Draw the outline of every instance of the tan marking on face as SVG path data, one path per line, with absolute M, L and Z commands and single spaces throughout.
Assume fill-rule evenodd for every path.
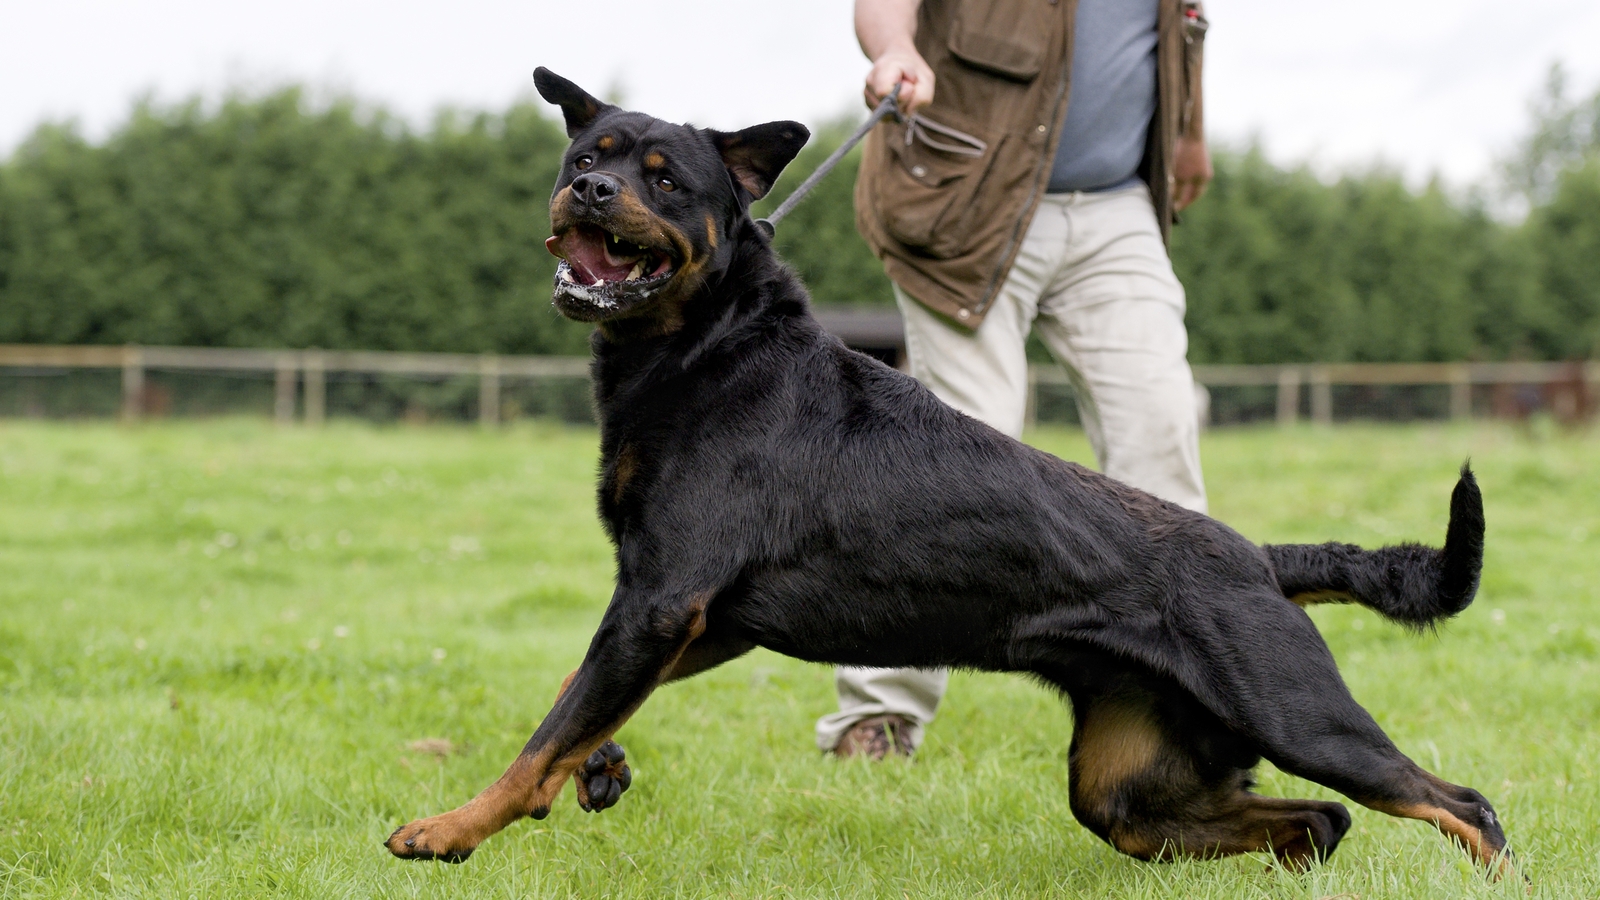
M 706 261 L 699 255 L 685 233 L 655 213 L 627 187 L 609 205 L 605 218 L 592 222 L 626 240 L 652 248 L 669 249 L 678 263 L 669 284 L 654 298 L 615 318 L 595 323 L 607 340 L 627 340 L 633 337 L 654 337 L 677 332 L 684 324 L 683 306 L 700 286 Z M 550 215 L 552 234 L 559 235 L 589 219 L 579 216 L 575 199 L 569 187 L 557 193 L 551 202 Z
M 607 205 L 603 218 L 592 219 L 579 215 L 578 206 L 569 187 L 561 189 L 552 200 L 550 210 L 552 233 L 559 235 L 577 225 L 588 222 L 613 233 L 621 238 L 647 247 L 672 250 L 679 259 L 689 259 L 694 250 L 687 236 L 672 224 L 655 213 L 634 194 L 631 188 L 626 188 Z
M 574 201 L 574 197 L 572 189 L 570 185 L 564 187 L 552 197 L 550 208 L 553 217 L 558 210 L 565 212 Z
M 1076 797 L 1093 805 L 1105 802 L 1132 777 L 1148 770 L 1155 761 L 1164 741 L 1158 726 L 1148 709 L 1138 705 L 1110 700 L 1094 707 L 1077 725 L 1071 758 L 1072 793 Z
M 715 252 L 718 246 L 718 231 L 715 218 L 710 213 L 705 216 L 707 240 L 712 252 Z
M 644 167 L 648 169 L 657 169 L 662 168 L 665 164 L 665 158 L 661 153 L 652 151 L 646 154 L 643 160 Z
M 604 135 L 598 139 L 596 147 L 600 150 L 606 151 L 611 149 L 615 144 L 615 138 L 611 135 Z
M 558 236 L 568 230 L 576 224 L 576 217 L 574 211 L 575 198 L 570 185 L 563 188 L 552 197 L 549 210 L 550 215 L 551 233 Z

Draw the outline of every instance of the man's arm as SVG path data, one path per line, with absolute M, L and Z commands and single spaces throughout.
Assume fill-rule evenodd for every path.
M 1188 129 L 1177 139 L 1174 155 L 1174 211 L 1181 211 L 1200 197 L 1205 191 L 1214 173 L 1205 140 L 1203 106 L 1203 79 L 1199 77 L 1203 70 L 1203 54 L 1197 69 L 1193 92 L 1191 114 Z
M 907 113 L 933 100 L 935 75 L 913 45 L 920 0 L 857 0 L 855 7 L 855 28 L 860 46 L 873 65 L 866 78 L 864 97 L 869 108 L 874 107 L 899 84 L 903 84 L 899 100 L 900 109 Z

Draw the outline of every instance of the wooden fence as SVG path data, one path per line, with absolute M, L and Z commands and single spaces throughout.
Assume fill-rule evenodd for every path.
M 1561 402 L 1575 404 L 1571 410 L 1556 410 L 1566 418 L 1575 418 L 1586 412 L 1584 405 L 1600 398 L 1600 360 L 1577 363 L 1521 362 L 1485 363 L 1367 363 L 1251 365 L 1197 365 L 1192 368 L 1196 381 L 1209 389 L 1220 387 L 1276 387 L 1276 421 L 1283 425 L 1294 424 L 1300 417 L 1302 390 L 1310 389 L 1310 420 L 1320 425 L 1333 422 L 1333 386 L 1444 386 L 1449 388 L 1449 415 L 1453 420 L 1471 417 L 1473 386 L 1569 384 L 1577 389 L 1563 393 Z M 1071 385 L 1066 371 L 1057 366 L 1030 366 L 1029 420 L 1031 425 L 1038 384 Z
M 274 416 L 280 424 L 295 421 L 298 395 L 303 394 L 303 420 L 310 425 L 322 424 L 326 409 L 326 376 L 331 373 L 374 374 L 409 376 L 476 376 L 479 380 L 479 420 L 487 426 L 498 423 L 502 378 L 588 377 L 589 359 L 573 357 L 361 351 L 281 350 L 183 347 L 0 345 L 0 368 L 56 369 L 121 368 L 122 419 L 135 422 L 142 417 L 146 369 L 163 369 L 202 372 L 269 372 L 274 374 Z
M 355 351 L 291 350 L 129 346 L 0 345 L 0 369 L 121 369 L 122 419 L 135 422 L 142 416 L 146 369 L 197 371 L 274 373 L 276 421 L 289 424 L 298 418 L 313 426 L 325 420 L 327 375 L 331 373 L 374 374 L 409 376 L 476 376 L 479 380 L 479 423 L 489 427 L 499 423 L 501 379 L 587 378 L 590 360 L 578 357 Z M 1583 363 L 1417 363 L 1389 364 L 1195 365 L 1195 380 L 1207 387 L 1275 387 L 1277 422 L 1290 425 L 1299 419 L 1303 390 L 1310 390 L 1310 420 L 1323 424 L 1333 421 L 1332 387 L 1339 385 L 1448 386 L 1451 418 L 1470 417 L 1473 386 L 1574 384 L 1577 404 L 1600 400 L 1600 360 Z M 1030 423 L 1038 385 L 1071 385 L 1067 373 L 1057 366 L 1030 366 Z

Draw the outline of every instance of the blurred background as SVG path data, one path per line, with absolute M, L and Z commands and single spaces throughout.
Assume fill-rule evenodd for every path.
M 420 421 L 545 417 L 587 422 L 586 330 L 553 314 L 545 205 L 566 140 L 553 112 L 532 93 L 531 69 L 544 64 L 611 100 L 666 118 L 731 129 L 779 117 L 805 120 L 817 134 L 768 203 L 781 199 L 865 115 L 858 95 L 866 64 L 854 42 L 849 0 L 791 4 L 737 2 L 565 4 L 542 2 L 224 4 L 158 0 L 138 4 L 70 1 L 9 8 L 0 52 L 0 345 L 0 387 L 0 415 L 158 417 L 250 412 L 319 421 L 326 415 Z M 1218 177 L 1174 233 L 1173 262 L 1188 291 L 1192 360 L 1211 391 L 1213 423 L 1295 418 L 1590 417 L 1600 396 L 1600 181 L 1600 6 L 1569 0 L 1308 4 L 1212 0 L 1205 108 Z M 897 328 L 887 282 L 852 225 L 852 161 L 787 220 L 777 244 L 805 278 L 829 324 L 855 344 L 896 362 Z M 1070 391 L 1038 352 L 1035 417 L 1071 422 Z M 252 356 L 162 352 L 172 347 L 268 350 Z M 354 350 L 455 356 L 352 356 Z M 1449 364 L 1378 369 L 1373 363 Z

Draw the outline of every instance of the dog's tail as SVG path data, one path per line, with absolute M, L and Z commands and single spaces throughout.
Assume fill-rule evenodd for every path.
M 1333 542 L 1319 545 L 1265 545 L 1284 595 L 1302 605 L 1323 602 L 1357 602 L 1393 620 L 1419 629 L 1460 612 L 1472 602 L 1478 587 L 1482 565 L 1485 524 L 1481 494 L 1468 464 L 1463 465 L 1451 498 L 1450 515 L 1444 547 L 1438 550 L 1419 544 L 1405 544 L 1368 551 L 1352 545 Z

